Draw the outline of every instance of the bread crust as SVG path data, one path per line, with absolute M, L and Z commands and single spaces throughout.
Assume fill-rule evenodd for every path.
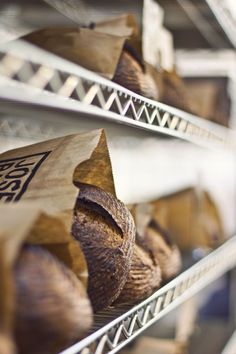
M 151 220 L 147 227 L 143 237 L 145 241 L 153 253 L 155 258 L 159 262 L 162 274 L 163 282 L 175 276 L 180 270 L 182 265 L 181 256 L 178 248 L 173 242 L 168 232 L 163 229 L 155 220 Z
M 126 281 L 130 268 L 135 236 L 135 228 L 133 219 L 129 211 L 123 203 L 110 194 L 97 187 L 84 184 L 79 185 L 80 190 L 75 207 L 75 213 L 72 228 L 72 234 L 80 243 L 86 258 L 89 272 L 88 293 L 92 303 L 94 311 L 100 310 L 110 305 L 119 295 Z
M 15 312 L 15 326 L 14 333 L 19 354 L 29 354 L 33 352 L 37 354 L 57 353 L 75 341 L 83 337 L 92 325 L 92 309 L 84 287 L 78 278 L 66 267 L 47 251 L 37 246 L 29 246 L 24 247 L 18 258 L 14 268 L 15 290 L 16 299 Z
M 159 264 L 152 251 L 145 241 L 138 236 L 136 236 L 136 241 L 133 254 L 131 268 L 125 285 L 119 297 L 116 302 L 116 304 L 130 303 L 134 303 L 139 301 L 147 297 L 152 294 L 154 290 L 158 289 L 161 283 L 161 270 Z

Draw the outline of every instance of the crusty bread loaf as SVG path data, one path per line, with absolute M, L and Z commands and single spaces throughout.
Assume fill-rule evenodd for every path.
M 37 246 L 25 246 L 19 256 L 15 265 L 14 272 L 16 297 L 15 314 L 15 328 L 14 333 L 19 354 L 50 354 L 57 353 L 78 339 L 85 335 L 92 323 L 92 309 L 85 290 L 82 284 L 74 274 L 53 256 L 47 251 Z
M 126 45 L 121 54 L 116 70 L 113 81 L 130 90 L 138 94 L 143 95 L 149 98 L 158 99 L 159 97 L 159 91 L 155 82 L 155 81 L 150 73 L 150 70 L 146 70 L 146 67 L 142 60 L 139 56 L 134 48 L 126 44 Z
M 148 247 L 146 243 L 137 236 L 132 259 L 131 268 L 129 273 L 128 278 L 122 291 L 120 295 L 115 304 L 134 303 L 143 299 L 147 297 L 153 293 L 153 291 L 159 287 L 161 282 L 161 270 L 158 262 L 154 256 L 152 250 Z
M 148 246 L 152 251 L 157 261 L 159 262 L 162 274 L 163 281 L 166 281 L 174 276 L 180 271 L 182 263 L 181 260 L 181 256 L 178 248 L 172 241 L 169 234 L 154 220 L 152 219 L 149 223 L 147 227 L 144 235 L 144 239 Z
M 119 295 L 126 281 L 130 268 L 135 236 L 135 229 L 133 219 L 130 213 L 123 203 L 110 194 L 95 186 L 83 184 L 79 184 L 80 191 L 76 202 L 74 219 L 72 227 L 72 232 L 74 236 L 80 243 L 86 258 L 89 272 L 88 293 L 92 303 L 95 312 L 110 305 Z

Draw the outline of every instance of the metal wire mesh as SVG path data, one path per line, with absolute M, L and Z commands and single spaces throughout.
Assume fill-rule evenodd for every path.
M 58 59 L 56 65 L 41 63 L 39 54 L 36 60 L 30 60 L 27 54 L 18 54 L 9 50 L 0 49 L 0 74 L 3 78 L 7 78 L 19 85 L 19 91 L 22 85 L 45 92 L 49 92 L 70 101 L 81 103 L 94 108 L 95 115 L 97 109 L 115 114 L 120 118 L 127 118 L 140 124 L 142 124 L 142 128 L 149 130 L 155 129 L 170 135 L 178 136 L 190 140 L 197 139 L 201 141 L 222 146 L 235 147 L 235 140 L 231 138 L 228 130 L 200 119 L 189 114 L 135 94 L 124 88 L 100 77 L 71 63 Z M 47 52 L 48 63 L 54 63 L 53 59 L 56 57 Z M 30 46 L 31 50 L 34 51 L 35 47 Z M 37 53 L 41 51 L 37 47 Z M 128 121 L 124 119 L 124 125 Z
M 236 236 L 235 236 L 218 249 L 209 255 L 192 267 L 186 271 L 141 303 L 128 310 L 124 309 L 125 312 L 109 323 L 78 343 L 64 351 L 60 354 L 102 354 L 115 353 L 163 316 L 189 298 L 236 265 Z M 122 310 L 112 308 L 95 316 L 95 320 L 101 323 L 110 319 Z

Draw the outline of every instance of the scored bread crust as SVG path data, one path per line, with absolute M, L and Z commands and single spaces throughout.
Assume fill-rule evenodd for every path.
M 161 270 L 159 264 L 156 260 L 152 252 L 145 242 L 137 237 L 135 243 L 130 272 L 129 273 L 128 278 L 122 291 L 118 299 L 116 300 L 115 304 L 122 304 L 126 303 L 129 304 L 137 302 L 147 297 L 153 293 L 160 286 L 161 280 Z
M 162 272 L 162 276 L 163 282 L 175 276 L 180 270 L 182 265 L 181 256 L 178 248 L 172 241 L 168 233 L 160 227 L 160 225 L 156 221 L 152 220 L 147 227 L 143 236 L 144 240 L 148 246 L 153 252 L 154 256 L 159 263 Z
M 14 269 L 15 291 L 16 300 L 15 307 L 15 319 L 14 334 L 19 354 L 29 354 L 33 352 L 36 354 L 52 354 L 57 353 L 75 341 L 82 338 L 87 332 L 92 324 L 92 308 L 85 289 L 80 281 L 71 270 L 66 267 L 47 251 L 38 246 L 25 246 L 18 257 Z
M 80 243 L 86 258 L 89 272 L 88 293 L 92 303 L 94 311 L 100 310 L 110 305 L 119 295 L 126 281 L 130 268 L 135 236 L 135 228 L 133 219 L 129 211 L 124 204 L 112 195 L 95 186 L 84 184 L 79 184 L 80 191 L 76 202 L 74 218 L 72 228 L 72 234 Z
M 138 94 L 142 94 L 142 82 L 144 79 L 144 75 L 143 70 L 141 66 L 127 51 L 123 50 L 121 54 L 113 80 L 115 82 Z

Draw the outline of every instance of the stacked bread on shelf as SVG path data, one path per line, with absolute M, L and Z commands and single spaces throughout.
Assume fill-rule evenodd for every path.
M 119 295 L 126 281 L 130 269 L 135 236 L 135 228 L 133 219 L 129 211 L 124 204 L 111 194 L 95 186 L 86 184 L 77 184 L 79 187 L 79 194 L 76 202 L 72 228 L 72 233 L 75 239 L 79 241 L 83 250 L 87 261 L 89 273 L 88 293 L 92 303 L 94 311 L 100 310 L 113 303 Z
M 145 60 L 144 45 L 142 42 L 142 34 L 134 15 L 124 14 L 124 15 L 94 24 L 87 28 L 81 28 L 75 27 L 71 28 L 45 28 L 26 35 L 23 39 L 31 43 L 95 72 L 136 93 L 152 99 L 160 101 L 185 110 L 190 110 L 187 97 L 187 90 L 185 90 L 184 83 L 178 75 L 173 64 L 166 67 L 163 63 L 162 53 L 156 54 L 156 58 L 155 66 L 151 63 Z M 170 47 L 173 53 L 173 47 L 169 44 Z
M 219 213 L 211 197 L 204 191 L 201 195 L 193 188 L 149 202 L 146 209 L 140 204 L 134 205 L 130 211 L 116 196 L 110 160 L 104 131 L 92 131 L 87 133 L 62 137 L 6 152 L 0 155 L 0 174 L 1 180 L 0 205 L 0 282 L 2 291 L 0 299 L 0 348 L 1 353 L 14 353 L 14 344 L 19 353 L 41 353 L 56 353 L 85 336 L 91 328 L 93 320 L 93 313 L 111 306 L 136 303 L 146 298 L 167 281 L 176 276 L 181 269 L 181 258 L 179 247 L 183 250 L 199 246 L 214 247 L 224 239 Z M 194 237 L 188 232 L 192 227 L 195 231 Z
M 227 96 L 224 83 L 218 84 L 215 80 L 210 84 L 206 82 L 202 85 L 192 80 L 183 80 L 178 73 L 175 63 L 173 36 L 164 26 L 164 11 L 155 1 L 145 2 L 141 18 L 137 18 L 132 14 L 124 14 L 114 18 L 110 16 L 106 21 L 91 24 L 86 27 L 63 27 L 44 28 L 28 34 L 22 38 L 31 43 L 103 76 L 136 93 L 199 116 L 227 126 L 229 122 L 229 109 L 230 103 L 227 97 L 221 107 L 217 99 L 220 93 Z M 204 90 L 205 95 L 197 96 Z M 141 22 L 142 26 L 137 25 Z M 217 105 L 218 110 L 214 109 Z
M 1 334 L 0 347 L 0 352 L 4 354 L 23 353 L 57 353 L 62 349 L 86 335 L 92 324 L 92 308 L 86 290 L 86 264 L 83 254 L 78 247 L 75 253 L 80 263 L 81 274 L 76 275 L 62 260 L 55 256 L 52 248 L 67 247 L 66 239 L 70 236 L 61 227 L 61 219 L 54 217 L 48 217 L 43 228 L 37 225 L 42 222 L 43 215 L 41 208 L 34 203 L 23 203 L 13 205 L 0 205 L 0 247 L 1 259 L 0 266 L 1 280 L 0 315 Z M 52 252 L 47 251 L 47 244 L 51 245 Z M 34 236 L 36 230 L 37 240 Z M 2 168 L 7 165 L 1 164 Z

